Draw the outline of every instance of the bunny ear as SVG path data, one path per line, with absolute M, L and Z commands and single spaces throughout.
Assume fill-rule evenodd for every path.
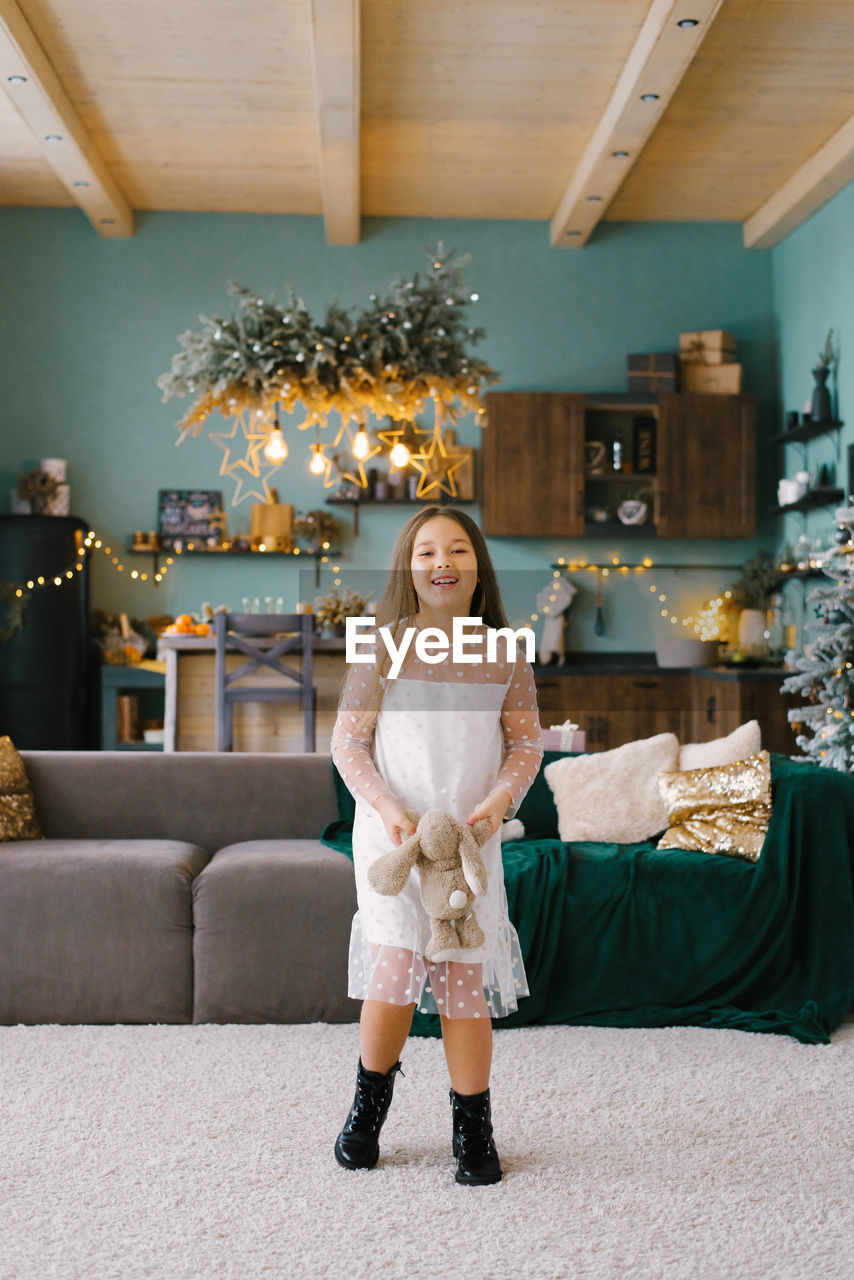
M 465 880 L 471 890 L 475 895 L 483 896 L 487 890 L 486 872 L 478 844 L 470 828 L 464 827 L 461 831 L 459 841 L 459 849 L 461 864 Z

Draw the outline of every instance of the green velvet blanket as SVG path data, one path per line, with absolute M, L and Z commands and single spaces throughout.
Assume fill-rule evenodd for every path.
M 854 777 L 774 755 L 772 760 L 772 819 L 758 864 L 722 856 L 656 849 L 653 844 L 566 843 L 533 829 L 548 826 L 544 783 L 539 778 L 518 816 L 526 823 L 526 839 L 503 844 L 502 851 L 510 917 L 519 934 L 530 990 L 516 1013 L 495 1024 L 502 1027 L 555 1024 L 637 1027 L 688 1025 L 788 1034 L 805 1043 L 826 1043 L 851 1006 L 854 989 Z M 341 819 L 324 829 L 323 842 L 351 856 L 351 821 L 344 804 Z M 438 1017 L 415 1012 L 414 1035 L 440 1035 Z

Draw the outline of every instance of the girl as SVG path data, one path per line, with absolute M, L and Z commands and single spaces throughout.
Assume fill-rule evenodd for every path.
M 497 661 L 454 664 L 450 652 L 446 660 L 422 661 L 411 642 L 396 678 L 390 678 L 391 660 L 378 635 L 375 662 L 350 667 L 332 739 L 332 759 L 356 799 L 353 842 L 358 909 L 352 925 L 348 995 L 362 1000 L 356 1098 L 334 1148 L 337 1161 L 347 1169 L 372 1168 L 379 1158 L 378 1136 L 390 1105 L 399 1059 L 415 1009 L 439 1013 L 450 1080 L 456 1181 L 465 1185 L 491 1184 L 503 1176 L 492 1136 L 489 1088 L 493 1018 L 508 1015 L 528 992 L 517 935 L 508 918 L 498 830 L 507 811 L 516 808 L 536 775 L 542 756 L 534 680 L 529 664 L 499 641 Z M 399 648 L 405 627 L 438 629 L 451 642 L 454 617 L 482 618 L 469 652 L 485 658 L 486 628 L 508 626 L 483 534 L 462 510 L 432 506 L 416 514 L 401 531 L 394 550 L 389 580 L 377 614 L 377 628 L 388 625 Z M 493 833 L 482 848 L 489 889 L 476 903 L 477 919 L 487 938 L 479 949 L 458 949 L 424 960 L 430 927 L 420 899 L 417 869 L 399 895 L 385 898 L 372 890 L 366 877 L 369 865 L 416 829 L 405 810 L 421 812 L 437 807 L 468 823 L 487 817 Z

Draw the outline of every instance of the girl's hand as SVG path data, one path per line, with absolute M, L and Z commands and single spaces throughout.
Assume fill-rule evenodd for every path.
M 395 846 L 399 846 L 403 840 L 403 836 L 414 833 L 416 828 L 398 800 L 391 796 L 386 795 L 378 798 L 373 807 L 377 810 L 381 817 L 390 840 Z
M 505 788 L 492 793 L 473 810 L 466 819 L 467 824 L 471 825 L 479 819 L 488 818 L 491 823 L 491 835 L 500 829 L 506 811 L 510 806 L 512 797 Z

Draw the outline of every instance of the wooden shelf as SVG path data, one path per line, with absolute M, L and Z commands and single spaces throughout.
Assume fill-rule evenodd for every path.
M 223 561 L 240 558 L 269 559 L 288 558 L 294 560 L 303 559 L 314 562 L 316 583 L 319 584 L 321 563 L 324 558 L 333 558 L 340 553 L 334 549 L 313 551 L 302 548 L 289 551 L 262 551 L 202 548 L 186 548 L 179 552 L 164 547 L 156 550 L 128 547 L 128 554 L 151 556 L 154 575 L 159 571 L 161 561 L 171 556 L 174 562 L 187 556 L 195 556 L 213 558 Z
M 586 521 L 584 528 L 584 537 L 612 537 L 616 536 L 632 538 L 651 537 L 657 537 L 656 525 L 652 522 L 636 525 L 628 525 L 618 521 Z
M 770 437 L 770 443 L 788 443 L 797 442 L 802 443 L 840 429 L 844 425 L 843 421 L 835 421 L 824 423 L 812 423 Z
M 454 498 L 441 492 L 437 497 L 430 496 L 425 498 L 403 498 L 395 497 L 383 499 L 370 498 L 358 496 L 352 498 L 338 497 L 327 497 L 324 502 L 329 505 L 338 505 L 351 507 L 353 511 L 353 536 L 359 536 L 359 509 L 363 506 L 372 506 L 379 507 L 395 505 L 399 506 L 422 507 L 433 505 L 444 506 L 471 505 L 475 499 Z
M 796 502 L 771 509 L 770 514 L 775 515 L 802 512 L 841 502 L 844 496 L 844 490 L 837 488 L 816 488 L 811 490 Z
M 605 481 L 606 482 L 631 483 L 641 488 L 645 482 L 653 483 L 657 481 L 657 475 L 653 473 L 633 472 L 607 472 L 597 473 L 585 472 L 585 483 Z

